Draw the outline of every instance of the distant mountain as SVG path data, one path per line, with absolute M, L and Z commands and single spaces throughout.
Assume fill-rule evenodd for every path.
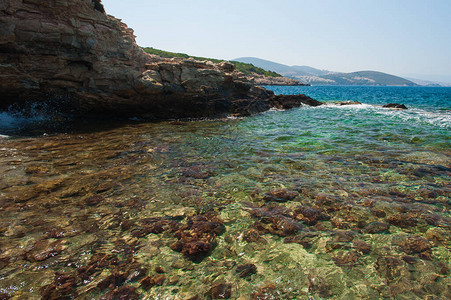
M 324 79 L 333 81 L 334 82 L 329 84 L 347 85 L 367 85 L 390 86 L 418 86 L 415 83 L 406 79 L 396 76 L 380 72 L 372 71 L 358 71 L 360 72 L 344 73 L 339 73 L 319 76 Z
M 451 83 L 449 81 L 448 83 L 446 82 L 432 81 L 420 79 L 415 78 L 405 77 L 407 79 L 421 86 L 438 87 L 451 87 Z
M 235 61 L 252 64 L 258 67 L 275 72 L 279 73 L 285 76 L 289 76 L 293 77 L 300 76 L 316 76 L 325 75 L 333 72 L 325 70 L 316 69 L 311 67 L 305 66 L 290 66 L 270 61 L 253 57 L 244 57 L 240 58 L 237 58 L 230 61 Z
M 376 71 L 363 71 L 348 73 L 341 73 L 318 69 L 306 66 L 289 66 L 262 59 L 251 57 L 236 58 L 233 61 L 243 62 L 252 64 L 263 69 L 273 71 L 290 78 L 293 78 L 305 83 L 315 85 L 359 85 L 382 86 L 416 86 L 417 84 L 404 78 Z

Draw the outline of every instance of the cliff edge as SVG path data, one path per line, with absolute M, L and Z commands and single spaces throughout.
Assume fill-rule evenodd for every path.
M 145 53 L 136 43 L 133 31 L 118 19 L 106 14 L 99 0 L 3 0 L 0 4 L 0 109 L 5 109 L 12 104 L 40 101 L 49 101 L 63 110 L 82 116 L 138 116 L 153 119 L 161 119 L 191 117 L 215 117 L 229 114 L 246 115 L 263 111 L 275 106 L 284 108 L 283 96 L 275 96 L 272 92 L 256 86 L 241 73 L 234 70 L 234 66 L 227 62 L 216 64 L 211 62 L 177 58 L 169 59 Z M 320 105 L 321 103 L 303 95 L 298 95 L 294 101 L 299 104 Z M 292 107 L 294 98 L 290 98 L 287 103 Z

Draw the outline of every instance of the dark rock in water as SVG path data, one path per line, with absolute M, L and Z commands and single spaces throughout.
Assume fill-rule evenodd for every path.
M 105 13 L 99 0 L 29 1 L 3 0 L 0 6 L 0 19 L 2 23 L 0 30 L 0 68 L 2 76 L 0 83 L 0 109 L 6 109 L 13 104 L 22 104 L 29 100 L 49 103 L 51 108 L 83 117 L 125 117 L 137 116 L 149 119 L 168 119 L 210 117 L 223 117 L 229 114 L 248 115 L 268 110 L 272 107 L 289 108 L 303 105 L 320 105 L 321 103 L 303 95 L 289 96 L 279 95 L 254 85 L 252 79 L 234 70 L 234 65 L 229 62 L 215 63 L 181 58 L 168 59 L 146 53 L 136 43 L 132 30 L 119 20 Z
M 400 235 L 402 236 L 398 236 L 394 237 L 392 242 L 393 244 L 401 247 L 406 254 L 416 254 L 431 250 L 432 246 L 431 242 L 426 239 L 419 236 L 413 235 Z
M 320 209 L 319 208 L 305 207 L 302 206 L 297 208 L 293 211 L 293 214 L 297 220 L 300 220 L 304 222 L 309 225 L 314 225 L 318 223 L 318 221 L 325 220 L 329 220 L 330 218 L 329 216 Z
M 54 256 L 55 256 L 62 252 L 63 248 L 60 241 L 50 242 L 52 241 L 46 240 L 41 240 L 34 243 L 31 247 L 31 249 L 27 252 L 26 257 L 30 262 L 33 262 L 42 261 Z
M 389 108 L 404 109 L 408 109 L 404 104 L 390 103 L 382 106 L 385 108 Z
M 139 280 L 146 276 L 146 275 L 148 271 L 146 268 L 142 267 L 139 267 L 130 271 L 132 272 L 128 275 L 127 280 L 129 282 L 131 282 Z
M 340 230 L 336 230 L 335 232 L 334 230 L 334 237 L 333 241 L 336 242 L 342 243 L 345 242 L 350 242 L 355 238 L 356 234 L 355 232 L 351 231 Z
M 288 237 L 284 239 L 284 243 L 296 243 L 301 245 L 306 249 L 310 249 L 315 240 L 319 235 L 319 233 L 315 232 L 309 232 L 305 231 L 300 234 L 292 237 Z
M 363 254 L 367 254 L 371 252 L 371 246 L 367 243 L 363 241 L 359 240 L 354 240 L 353 243 L 355 249 L 363 253 Z
M 186 225 L 177 230 L 174 235 L 179 240 L 170 246 L 172 250 L 182 253 L 192 260 L 195 261 L 200 261 L 207 256 L 216 245 L 215 240 L 216 237 L 224 232 L 225 228 L 222 220 L 212 213 L 206 213 L 208 214 L 189 217 Z
M 366 226 L 364 230 L 365 232 L 373 234 L 378 233 L 388 233 L 388 230 L 390 226 L 389 224 L 381 222 L 372 222 Z
M 343 106 L 346 105 L 358 105 L 363 103 L 356 101 L 343 101 L 341 102 L 334 102 L 334 104 Z
M 149 290 L 151 288 L 156 284 L 151 276 L 145 276 L 140 282 L 140 287 L 145 290 Z
M 216 284 L 210 289 L 209 293 L 212 299 L 229 299 L 231 296 L 232 288 L 231 284 L 223 283 L 218 283 L 220 284 Z
M 400 213 L 389 216 L 386 218 L 389 223 L 396 226 L 406 228 L 416 226 L 417 222 L 418 224 L 417 216 L 409 213 Z
M 99 195 L 96 195 L 88 197 L 84 200 L 86 205 L 91 206 L 95 206 L 97 205 L 104 200 L 103 196 Z
M 277 95 L 271 98 L 269 101 L 271 107 L 281 109 L 290 109 L 296 107 L 302 106 L 303 105 L 314 106 L 318 106 L 323 105 L 323 103 L 313 99 L 303 94 L 298 94 L 300 95 Z
M 333 260 L 337 266 L 344 266 L 353 267 L 357 262 L 360 256 L 356 251 L 339 251 L 337 255 L 333 257 Z
M 236 269 L 236 273 L 238 273 L 238 277 L 242 277 L 240 278 L 246 277 L 257 272 L 257 267 L 253 264 L 249 263 L 249 264 L 238 265 Z
M 71 299 L 75 298 L 76 294 L 77 279 L 72 276 L 59 273 L 56 273 L 53 281 L 51 284 L 44 286 L 40 289 L 41 298 L 46 300 L 49 299 Z
M 123 286 L 106 294 L 102 299 L 109 300 L 135 300 L 140 299 L 140 294 L 137 292 L 135 287 L 129 286 Z
M 310 293 L 314 294 L 318 294 L 318 296 L 324 298 L 328 298 L 332 296 L 331 291 L 331 287 L 323 277 L 310 275 L 308 276 L 309 284 L 308 289 Z
M 117 287 L 121 286 L 126 280 L 128 275 L 119 273 L 114 273 L 109 276 L 97 284 L 97 287 L 103 290 L 107 288 L 114 289 Z
M 269 192 L 265 194 L 263 199 L 266 201 L 286 202 L 292 200 L 298 196 L 298 193 L 294 191 L 290 191 L 290 190 L 283 188 L 279 188 L 281 189 L 276 189 Z
M 291 212 L 287 209 L 283 207 L 272 205 L 248 208 L 250 214 L 258 219 L 253 226 L 258 232 L 263 233 L 269 233 L 285 237 L 291 235 L 295 234 L 303 229 L 303 226 L 296 220 L 291 217 Z
M 393 280 L 397 279 L 404 273 L 405 269 L 403 264 L 402 261 L 394 257 L 387 257 L 379 256 L 375 264 L 375 268 L 380 275 L 381 273 L 381 275 L 389 280 Z
M 250 298 L 252 300 L 273 299 L 282 299 L 279 291 L 274 283 L 269 283 L 265 285 L 252 292 L 251 291 Z
M 251 242 L 262 243 L 266 243 L 266 240 L 262 237 L 261 236 L 257 230 L 253 229 L 249 229 L 243 234 L 243 238 L 246 242 L 251 243 Z

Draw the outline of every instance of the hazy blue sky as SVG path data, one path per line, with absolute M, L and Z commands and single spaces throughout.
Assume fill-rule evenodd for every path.
M 107 13 L 119 18 L 136 32 L 138 45 L 199 56 L 227 59 L 250 56 L 266 59 L 289 65 L 308 65 L 316 68 L 347 72 L 362 70 L 375 70 L 403 76 L 413 74 L 424 79 L 451 81 L 451 0 L 284 0 L 280 1 L 268 0 L 229 0 L 225 1 L 207 0 L 176 1 L 172 0 L 102 0 Z

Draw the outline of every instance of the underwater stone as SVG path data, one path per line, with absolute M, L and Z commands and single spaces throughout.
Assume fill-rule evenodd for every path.
M 313 276 L 309 275 L 308 277 L 309 283 L 308 289 L 310 293 L 315 294 L 323 298 L 328 298 L 333 295 L 331 293 L 331 288 L 329 284 L 327 283 L 326 279 L 320 276 Z
M 49 258 L 57 255 L 62 252 L 63 248 L 61 244 L 61 242 L 57 241 L 53 242 L 46 240 L 40 240 L 33 244 L 31 248 L 28 252 L 27 251 L 26 257 L 30 262 L 34 262 L 41 261 L 45 260 Z
M 231 296 L 232 288 L 231 284 L 223 283 L 218 283 L 220 284 L 215 284 L 210 290 L 209 292 L 210 296 L 214 299 L 229 299 Z
M 337 266 L 346 266 L 353 267 L 356 263 L 361 255 L 356 252 L 357 251 L 339 251 L 336 256 L 333 257 L 333 260 Z
M 407 254 L 416 254 L 431 250 L 432 246 L 430 242 L 426 239 L 422 237 L 415 235 L 402 235 L 400 236 L 396 236 L 394 237 L 392 242 L 393 244 L 401 247 L 403 251 Z
M 56 273 L 53 281 L 51 284 L 41 287 L 40 292 L 41 298 L 45 300 L 50 299 L 70 299 L 75 298 L 76 294 L 76 289 L 77 281 L 74 276 L 67 275 L 59 273 Z
M 266 201 L 285 202 L 290 201 L 297 197 L 298 193 L 294 191 L 291 191 L 285 188 L 280 188 L 282 189 L 276 189 L 269 192 L 264 195 L 263 199 Z
M 89 197 L 88 197 L 85 199 L 84 200 L 85 204 L 89 206 L 95 206 L 97 205 L 104 200 L 104 197 L 100 195 L 94 195 Z
M 208 255 L 215 246 L 215 238 L 224 232 L 225 228 L 222 220 L 212 213 L 208 213 L 204 215 L 198 215 L 188 218 L 187 224 L 183 226 L 178 230 L 174 234 L 179 240 L 171 245 L 170 248 L 175 251 L 182 253 L 194 261 L 200 261 Z
M 106 294 L 104 298 L 103 296 L 102 299 L 109 300 L 136 300 L 140 299 L 140 294 L 137 292 L 135 287 L 129 286 L 123 286 L 119 288 Z
M 257 272 L 257 267 L 253 264 L 249 263 L 249 264 L 238 265 L 236 268 L 236 273 L 238 273 L 238 277 L 242 278 L 245 277 L 246 277 Z
M 366 226 L 364 230 L 366 232 L 371 234 L 380 233 L 387 233 L 389 229 L 390 225 L 386 223 L 380 222 L 372 222 Z
M 257 289 L 257 290 L 252 292 L 250 295 L 250 299 L 252 300 L 281 299 L 280 294 L 276 287 L 277 286 L 273 283 L 269 283 Z
M 363 253 L 363 254 L 367 254 L 371 252 L 371 248 L 370 244 L 367 243 L 363 241 L 359 240 L 354 240 L 353 243 L 355 249 Z
M 390 216 L 386 218 L 389 223 L 396 226 L 404 228 L 412 227 L 416 225 L 418 221 L 415 217 L 417 216 L 409 213 L 399 213 Z
M 297 220 L 301 220 L 302 221 L 309 225 L 314 225 L 318 223 L 318 221 L 324 220 L 328 220 L 331 218 L 320 209 L 319 208 L 305 207 L 301 207 L 303 206 L 296 208 L 293 212 L 293 214 Z
M 404 271 L 404 267 L 402 261 L 394 257 L 384 257 L 380 256 L 375 263 L 375 268 L 381 275 L 389 280 L 393 280 L 399 278 Z
M 116 289 L 114 288 L 121 286 L 126 280 L 127 276 L 128 275 L 119 273 L 115 273 L 110 275 L 109 276 L 97 284 L 97 288 L 98 287 L 102 290 L 107 289 L 105 288 Z

